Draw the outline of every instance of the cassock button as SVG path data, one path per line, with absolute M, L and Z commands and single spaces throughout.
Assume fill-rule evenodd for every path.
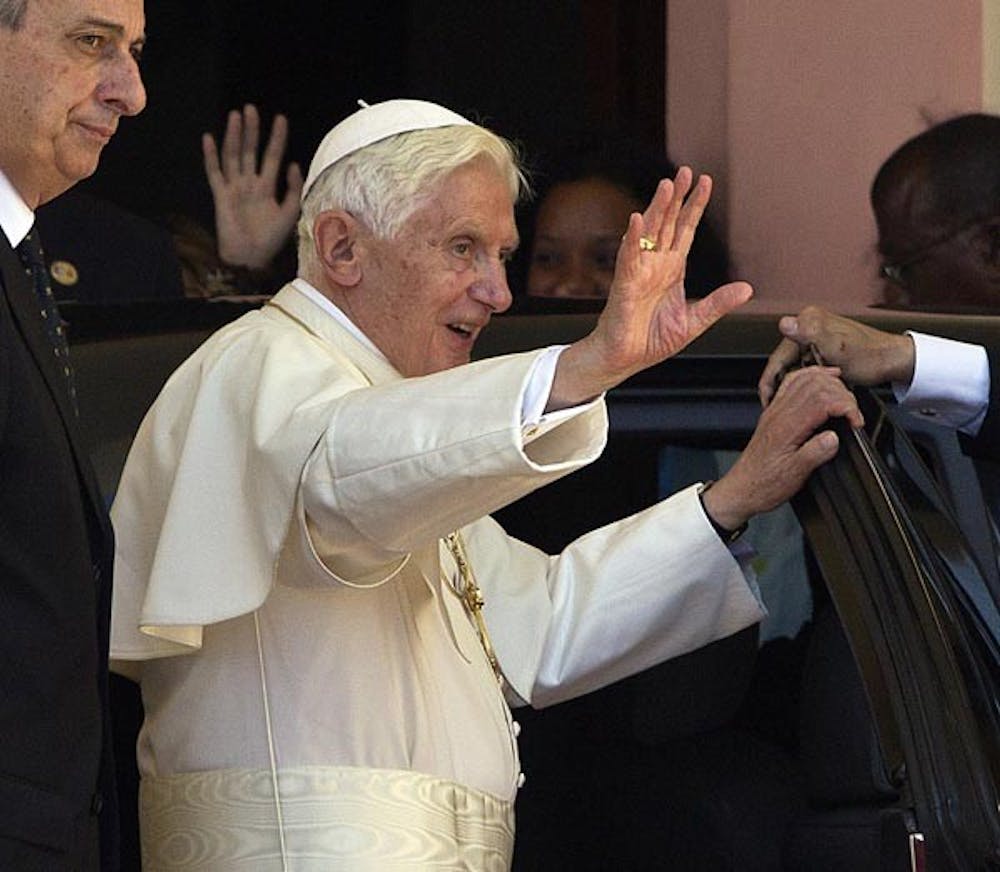
M 517 788 L 519 789 L 523 787 L 526 781 L 526 777 L 524 773 L 520 772 L 517 778 Z
M 933 418 L 937 416 L 937 410 L 932 408 L 921 408 L 920 411 L 920 415 L 930 418 Z
M 512 733 L 515 738 L 519 737 L 521 733 L 521 727 L 518 721 L 512 721 Z

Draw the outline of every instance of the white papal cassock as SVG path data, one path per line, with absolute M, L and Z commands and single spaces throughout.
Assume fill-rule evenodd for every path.
M 267 870 L 294 870 L 506 869 L 513 849 L 513 800 L 521 777 L 509 703 L 549 704 L 586 692 L 741 629 L 763 617 L 761 605 L 737 562 L 714 533 L 692 488 L 637 515 L 586 535 L 554 557 L 507 536 L 488 513 L 596 458 L 604 446 L 607 426 L 604 400 L 525 426 L 524 395 L 544 351 L 505 356 L 421 378 L 404 379 L 370 346 L 321 305 L 299 279 L 266 305 L 217 332 L 172 376 L 142 424 L 126 465 L 113 511 L 117 540 L 112 647 L 115 668 L 141 681 L 146 717 L 138 743 L 144 869 Z M 457 567 L 442 538 L 459 529 L 486 602 L 484 613 L 506 682 L 501 690 L 454 587 Z

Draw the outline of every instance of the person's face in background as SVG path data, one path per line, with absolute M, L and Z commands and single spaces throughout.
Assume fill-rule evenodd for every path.
M 147 101 L 138 67 L 145 26 L 142 0 L 30 0 L 18 29 L 0 28 L 0 168 L 31 209 L 61 193 L 96 170 L 101 151 L 114 134 L 121 116 L 139 113 Z
M 538 209 L 526 283 L 527 294 L 534 296 L 570 298 L 606 298 L 610 288 L 619 246 L 631 213 L 642 209 L 642 205 L 618 186 L 600 177 L 557 184 L 548 192 Z
M 872 203 L 878 227 L 878 250 L 881 258 L 885 300 L 893 306 L 926 308 L 942 311 L 968 309 L 1000 309 L 1000 219 L 967 222 L 957 216 L 945 226 L 929 217 L 930 211 L 926 198 L 929 182 L 923 178 L 922 167 L 916 166 L 902 181 L 888 189 Z

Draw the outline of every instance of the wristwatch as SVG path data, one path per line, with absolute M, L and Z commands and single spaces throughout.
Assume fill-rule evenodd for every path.
M 745 522 L 734 530 L 727 529 L 718 523 L 707 510 L 704 504 L 703 495 L 716 481 L 710 480 L 699 485 L 697 493 L 703 512 L 714 530 L 724 544 L 730 545 L 737 541 L 746 531 L 749 523 Z

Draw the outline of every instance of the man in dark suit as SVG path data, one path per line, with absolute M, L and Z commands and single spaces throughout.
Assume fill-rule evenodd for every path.
M 883 163 L 872 185 L 871 200 L 878 227 L 878 250 L 889 301 L 894 305 L 940 311 L 971 312 L 1000 311 L 1000 116 L 978 113 L 958 116 L 932 127 L 904 143 Z M 765 406 L 774 395 L 779 378 L 807 352 L 818 352 L 826 364 L 842 367 L 844 379 L 860 386 L 891 382 L 900 403 L 914 414 L 957 430 L 965 452 L 975 457 L 1000 461 L 1000 380 L 991 376 L 1000 370 L 1000 348 L 989 349 L 914 332 L 889 334 L 813 306 L 794 316 L 783 317 L 778 326 L 784 338 L 772 354 L 760 379 L 760 394 Z
M 122 115 L 132 115 L 144 108 L 145 96 L 137 65 L 144 29 L 143 0 L 0 0 L 0 259 L 0 717 L 0 870 L 89 870 L 117 868 L 116 814 L 108 723 L 106 667 L 110 595 L 111 531 L 93 475 L 79 441 L 66 347 L 31 234 L 35 209 L 93 172 Z

